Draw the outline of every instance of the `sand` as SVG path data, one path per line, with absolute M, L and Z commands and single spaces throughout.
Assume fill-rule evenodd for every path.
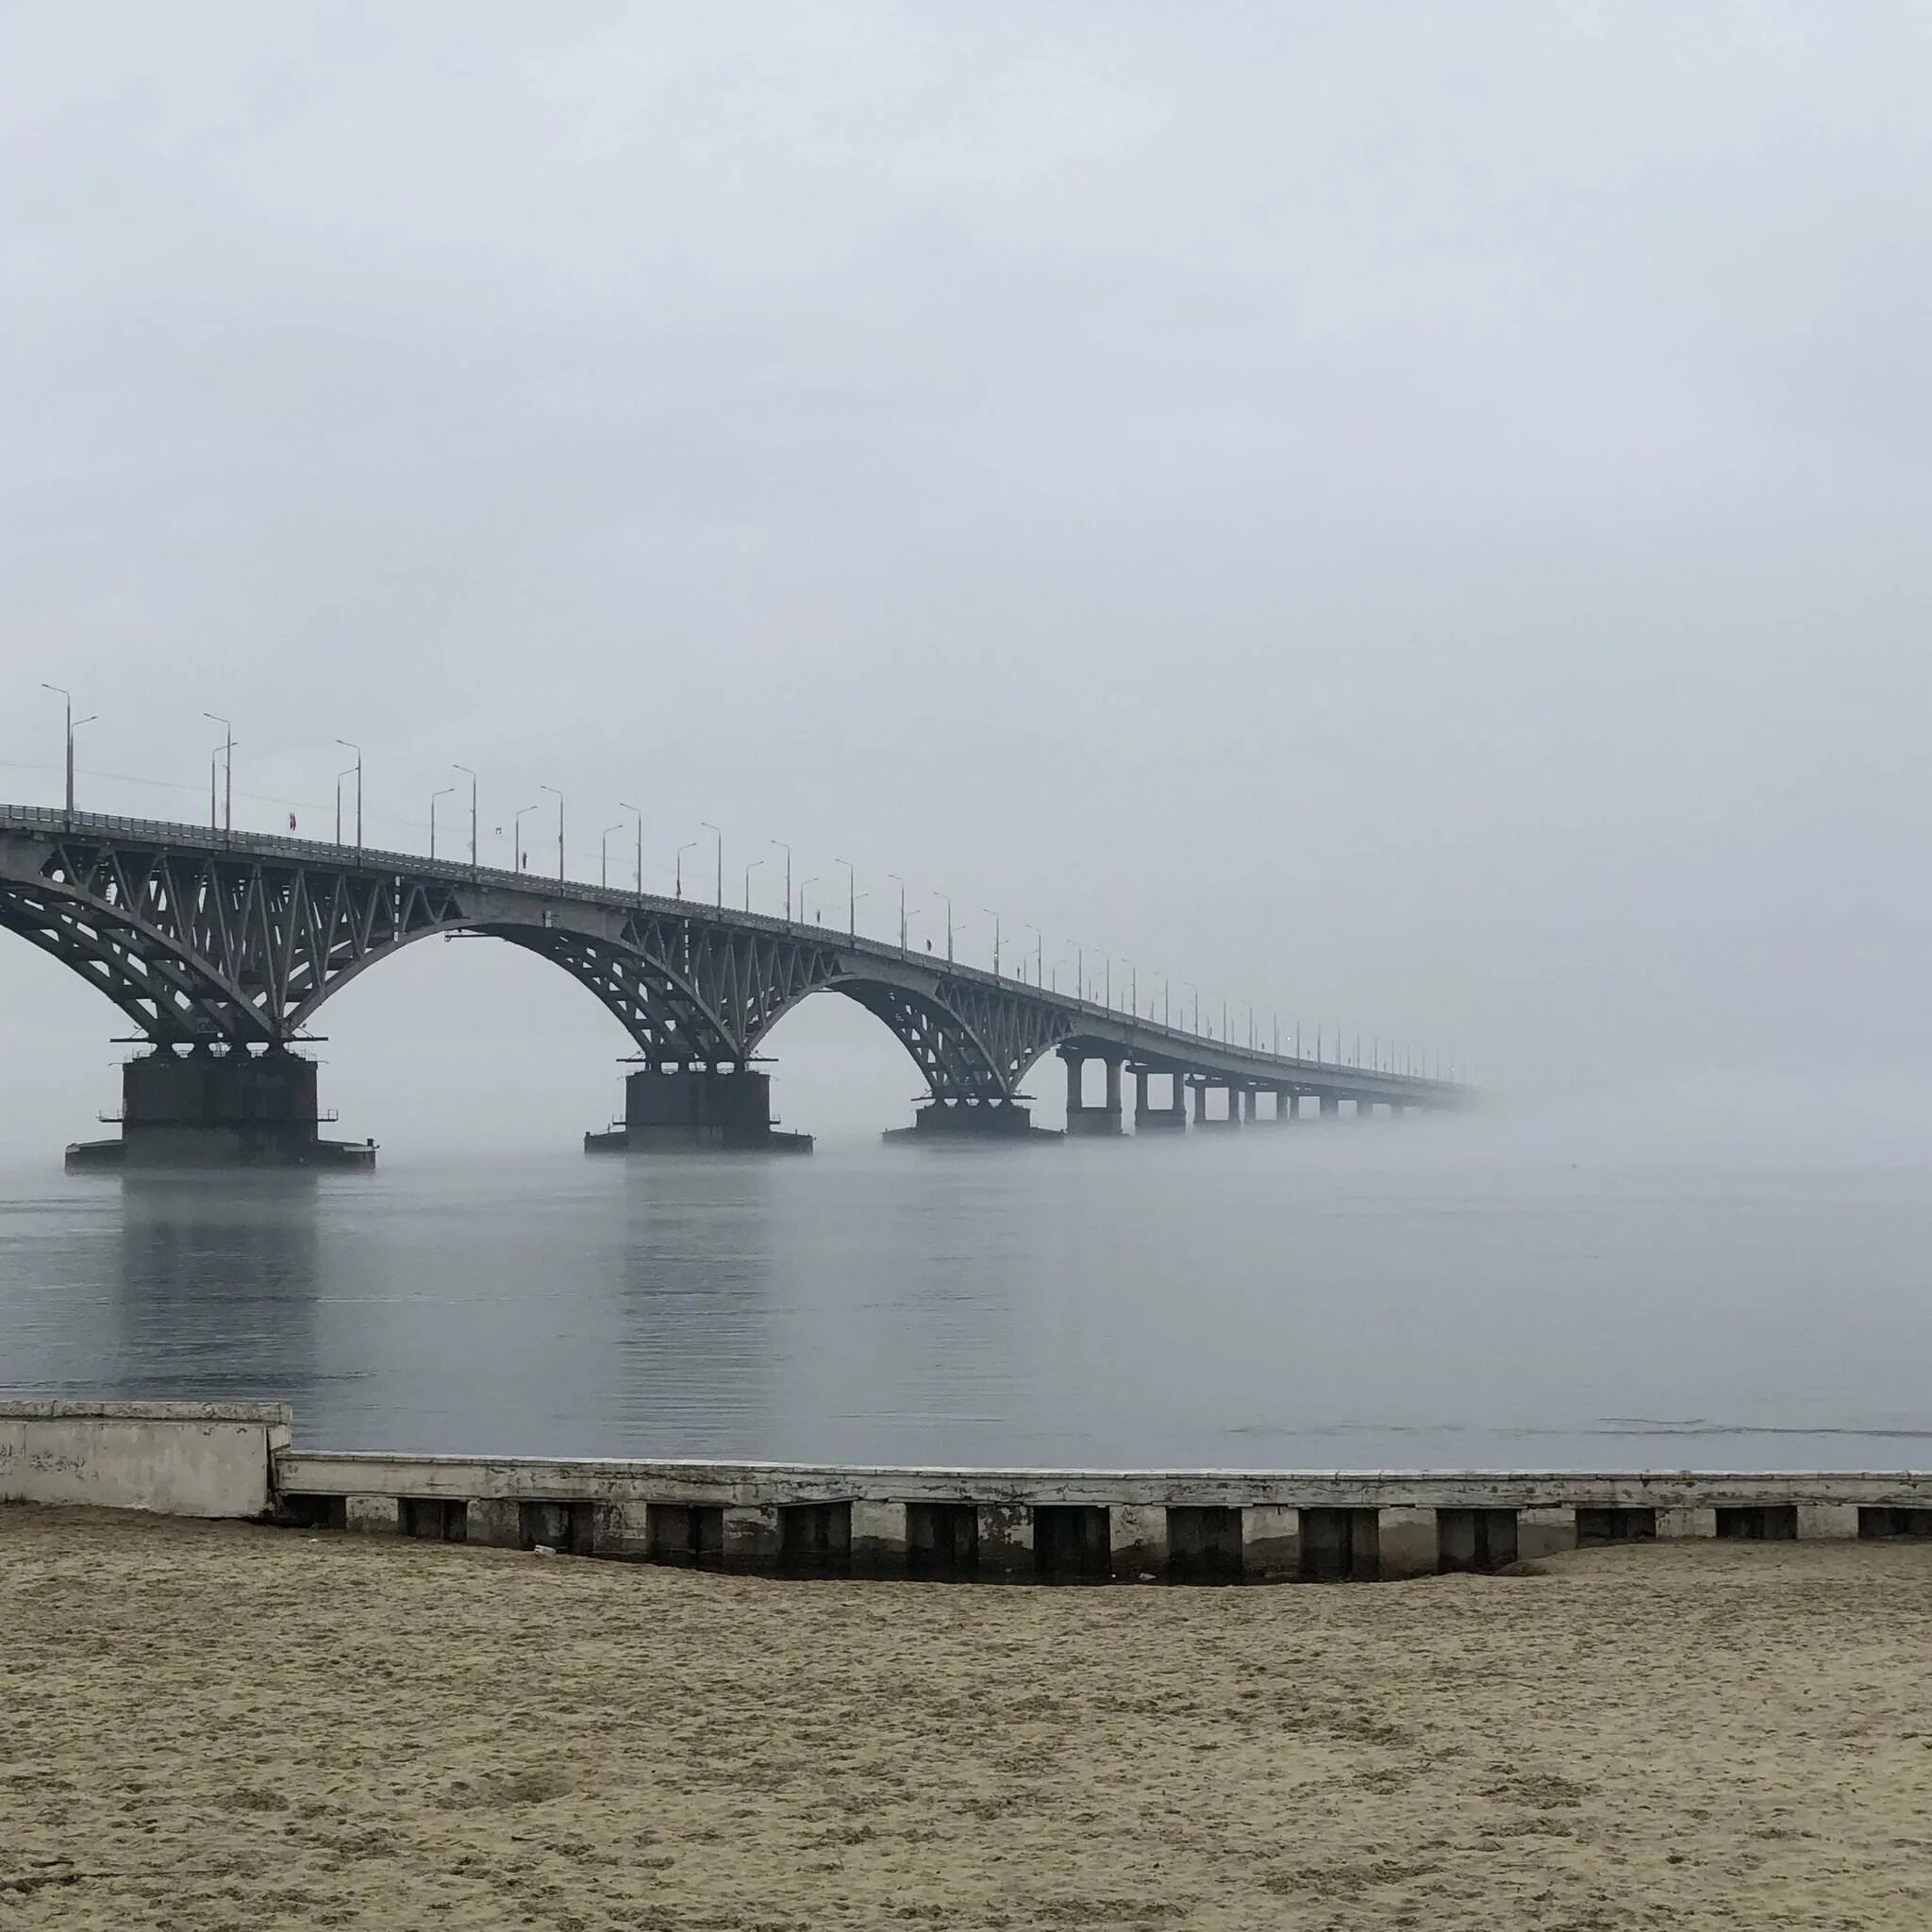
M 1537 1576 L 1235 1590 L 778 1583 L 486 1550 L 75 1512 L 0 1508 L 0 1927 L 1416 1927 L 1553 1932 L 1625 1928 L 1932 1926 L 1932 1545 L 1639 1545 L 1556 1558 Z

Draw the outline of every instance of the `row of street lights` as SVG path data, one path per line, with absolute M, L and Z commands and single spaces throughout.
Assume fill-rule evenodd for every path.
M 204 711 L 225 734 L 209 756 L 209 826 L 232 837 L 234 731 L 230 720 Z M 364 752 L 357 742 L 338 738 L 335 741 L 355 754 L 355 761 L 335 776 L 335 838 L 339 847 L 343 841 L 344 780 L 354 777 L 354 848 L 360 853 L 364 839 Z M 42 682 L 42 688 L 63 699 L 64 807 L 70 819 L 75 810 L 75 734 L 99 715 L 74 716 L 73 694 L 63 687 Z M 785 857 L 784 921 L 802 923 L 808 891 L 821 880 L 817 874 L 803 880 L 794 901 L 792 846 L 775 838 L 769 842 Z M 451 768 L 468 777 L 470 796 L 470 866 L 479 869 L 479 776 L 474 768 L 456 762 Z M 1058 958 L 1047 974 L 1042 929 L 1029 922 L 1024 927 L 1033 935 L 1033 985 L 1058 993 Z M 567 867 L 565 797 L 561 788 L 541 783 L 539 789 L 556 798 L 558 879 L 565 879 Z M 887 874 L 898 889 L 898 946 L 902 954 L 909 953 L 909 921 L 924 908 L 908 907 L 908 881 L 901 874 Z M 644 816 L 640 806 L 619 800 L 634 823 L 636 895 L 643 897 Z M 848 934 L 857 937 L 857 905 L 871 893 L 858 891 L 855 862 L 840 857 L 832 861 L 847 873 Z M 724 910 L 724 833 L 708 820 L 700 824 L 715 838 L 714 903 Z M 459 790 L 454 783 L 435 789 L 429 796 L 429 857 L 437 859 L 439 801 Z M 953 898 L 934 888 L 933 896 L 945 907 L 945 957 L 949 965 L 956 962 L 956 924 Z M 520 807 L 512 819 L 515 871 L 526 868 L 522 822 L 541 805 Z M 1083 941 L 1068 940 L 1074 952 L 1075 1000 L 1090 1004 Z M 1217 1038 L 1211 1027 L 1203 1035 L 1199 987 L 1181 980 L 1192 1003 L 1186 1025 L 1197 1037 Z M 609 838 L 626 827 L 621 820 L 600 834 L 599 884 L 609 890 Z M 981 908 L 992 924 L 992 972 L 1002 977 L 1003 923 L 993 908 Z M 1391 1046 L 1389 1070 L 1414 1073 L 1422 1062 L 1412 1050 Z M 674 860 L 675 893 L 683 898 L 683 858 L 702 842 L 692 839 L 676 846 Z M 1104 954 L 1099 1006 L 1113 1011 L 1112 956 Z M 1138 965 L 1122 957 L 1129 974 L 1127 1011 L 1139 1020 Z M 1161 974 L 1160 1024 L 1173 1030 L 1172 982 Z M 747 862 L 743 874 L 743 910 L 751 911 L 752 874 L 768 861 L 762 856 Z M 1228 1004 L 1222 1000 L 1220 1040 L 1232 1042 Z M 1248 1007 L 1247 1045 L 1258 1047 L 1255 1010 Z M 1371 1041 L 1371 1065 L 1382 1071 L 1382 1046 L 1378 1038 Z M 1317 1027 L 1314 1058 L 1322 1061 L 1327 1028 Z M 1281 1056 L 1280 1017 L 1273 1017 L 1273 1052 Z M 1301 1058 L 1301 1027 L 1294 1023 L 1292 1057 Z M 1362 1065 L 1361 1036 L 1357 1034 L 1352 1064 Z M 1341 1029 L 1335 1028 L 1334 1048 L 1341 1064 Z

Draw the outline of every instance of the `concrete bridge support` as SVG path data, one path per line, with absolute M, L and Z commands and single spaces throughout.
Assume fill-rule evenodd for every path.
M 1067 1073 L 1067 1134 L 1079 1137 L 1117 1137 L 1123 1132 L 1122 1059 L 1118 1057 L 1101 1057 L 1106 1072 L 1105 1104 L 1095 1108 L 1084 1103 L 1083 1079 L 1086 1056 L 1076 1050 L 1062 1049 L 1059 1054 Z
M 321 1139 L 315 1062 L 282 1051 L 252 1056 L 244 1051 L 175 1053 L 158 1049 L 125 1063 L 120 1137 L 68 1146 L 65 1162 L 70 1170 L 160 1168 L 374 1167 L 375 1142 L 351 1143 Z
M 1033 1126 L 1029 1107 L 1019 1101 L 951 1101 L 935 1099 L 916 1107 L 913 1126 L 885 1130 L 881 1138 L 888 1142 L 926 1145 L 1011 1142 L 1017 1141 L 1061 1138 L 1057 1131 Z
M 1185 1132 L 1187 1125 L 1187 1090 L 1185 1076 L 1177 1073 L 1167 1074 L 1170 1085 L 1170 1105 L 1163 1108 L 1156 1108 L 1150 1104 L 1149 1082 L 1156 1075 L 1153 1070 L 1139 1067 L 1136 1071 L 1135 1132 Z
M 772 1120 L 769 1075 L 740 1067 L 725 1069 L 643 1069 L 626 1076 L 625 1121 L 608 1131 L 585 1135 L 586 1152 L 647 1153 L 714 1152 L 811 1152 L 811 1136 L 777 1131 Z
M 1292 1123 L 1296 1119 L 1297 1098 L 1292 1092 L 1285 1089 L 1276 1089 L 1274 1100 L 1274 1119 L 1279 1124 Z

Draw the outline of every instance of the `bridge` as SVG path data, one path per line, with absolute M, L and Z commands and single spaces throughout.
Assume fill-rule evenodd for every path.
M 1191 1089 L 1196 1124 L 1237 1125 L 1259 1120 L 1258 1096 L 1272 1095 L 1273 1119 L 1455 1108 L 1469 1096 L 1456 1082 L 1267 1051 L 823 924 L 411 855 L 98 814 L 0 804 L 0 925 L 47 952 L 116 1004 L 148 1049 L 124 1069 L 123 1139 L 69 1150 L 76 1165 L 131 1158 L 365 1162 L 374 1149 L 319 1138 L 313 1061 L 294 1052 L 323 1004 L 357 976 L 412 942 L 440 934 L 481 934 L 523 947 L 575 979 L 608 1008 L 636 1048 L 623 1127 L 586 1138 L 589 1147 L 782 1146 L 809 1141 L 773 1133 L 768 1077 L 753 1067 L 770 1029 L 805 997 L 828 990 L 863 1006 L 900 1041 L 928 1087 L 908 1137 L 1033 1135 L 1024 1079 L 1048 1052 L 1065 1062 L 1070 1134 L 1120 1134 L 1125 1127 L 1124 1075 L 1133 1074 L 1135 1131 L 1184 1128 Z M 1083 1074 L 1089 1060 L 1106 1068 L 1105 1100 L 1086 1105 Z

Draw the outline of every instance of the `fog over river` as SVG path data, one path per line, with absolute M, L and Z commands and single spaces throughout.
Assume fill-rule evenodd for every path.
M 1086 1466 L 1899 1467 L 1932 1462 L 1923 1365 L 1931 1356 L 1932 1191 L 1921 1164 L 1755 1165 L 1537 1154 L 1472 1122 L 1297 1126 L 1158 1143 L 925 1152 L 832 1143 L 811 1159 L 390 1159 L 374 1177 L 66 1178 L 49 1162 L 0 1174 L 0 1383 L 9 1394 L 287 1398 L 301 1443 L 335 1448 Z

